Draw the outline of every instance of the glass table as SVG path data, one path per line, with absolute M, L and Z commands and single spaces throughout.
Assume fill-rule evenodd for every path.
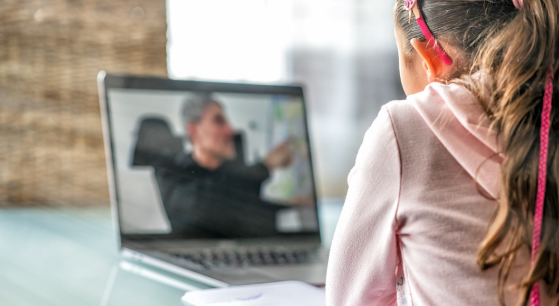
M 181 305 L 180 299 L 186 291 L 205 289 L 210 287 L 197 282 L 171 273 L 122 258 L 118 253 L 115 232 L 111 221 L 110 210 L 106 208 L 10 208 L 0 209 L 0 305 L 93 305 L 97 306 L 118 305 Z M 342 205 L 342 200 L 323 200 L 319 206 L 319 212 L 324 245 L 330 244 Z

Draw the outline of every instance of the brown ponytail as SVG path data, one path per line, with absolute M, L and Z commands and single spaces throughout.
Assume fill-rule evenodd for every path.
M 501 294 L 500 299 L 503 303 L 502 289 L 518 251 L 522 248 L 531 249 L 532 232 L 537 188 L 541 115 L 543 100 L 546 72 L 557 56 L 559 4 L 558 0 L 524 0 L 524 7 L 506 27 L 490 36 L 477 53 L 472 68 L 486 72 L 487 79 L 483 81 L 485 86 L 478 85 L 474 87 L 483 104 L 502 140 L 504 159 L 502 166 L 502 189 L 497 210 L 479 251 L 477 261 L 482 269 L 498 265 L 500 270 L 499 286 Z M 529 293 L 534 283 L 543 279 L 547 284 L 549 289 L 548 295 L 555 296 L 559 289 L 559 185 L 559 98 L 557 86 L 555 81 L 551 123 L 544 216 L 540 249 L 533 266 L 520 286 L 524 303 L 528 300 Z M 497 252 L 498 247 L 504 248 L 503 252 Z M 553 68 L 557 76 L 557 64 Z
M 476 95 L 486 111 L 499 135 L 504 156 L 502 167 L 502 188 L 497 208 L 478 253 L 477 262 L 481 269 L 499 266 L 498 288 L 500 301 L 504 306 L 504 286 L 518 251 L 522 249 L 530 252 L 538 175 L 540 118 L 542 109 L 546 71 L 552 65 L 558 80 L 559 46 L 559 0 L 524 0 L 524 8 L 520 10 L 515 8 L 512 0 L 425 0 L 418 3 L 434 36 L 461 51 L 463 59 L 456 76 L 464 75 L 451 81 L 467 86 Z M 559 291 L 559 94 L 558 82 L 554 80 L 554 91 L 548 154 L 548 168 L 545 201 L 540 250 L 532 267 L 520 286 L 524 305 L 528 301 L 529 293 L 534 283 L 543 280 L 548 286 L 548 295 L 555 296 Z M 409 41 L 413 38 L 424 39 L 417 25 L 407 23 L 409 16 L 402 8 L 397 10 L 396 21 L 403 34 L 405 47 L 410 51 Z M 482 78 L 474 79 L 469 76 L 478 71 L 482 72 Z M 403 7 L 402 0 L 397 0 L 398 6 Z

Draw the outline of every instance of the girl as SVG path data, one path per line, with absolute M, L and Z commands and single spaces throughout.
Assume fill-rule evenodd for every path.
M 558 70 L 559 0 L 398 0 L 394 9 L 395 33 L 399 54 L 400 75 L 407 99 L 386 104 L 367 133 L 349 177 L 349 190 L 332 245 L 326 287 L 328 305 L 527 305 L 558 305 L 559 273 L 559 93 L 554 77 Z

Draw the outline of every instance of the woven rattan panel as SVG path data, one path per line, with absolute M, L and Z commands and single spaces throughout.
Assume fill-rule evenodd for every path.
M 109 201 L 96 80 L 97 73 L 101 70 L 113 73 L 166 76 L 166 21 L 165 0 L 1 0 L 0 5 L 0 205 L 107 205 Z

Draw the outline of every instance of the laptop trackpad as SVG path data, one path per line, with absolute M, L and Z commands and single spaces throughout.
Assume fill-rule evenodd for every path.
M 231 269 L 225 268 L 220 270 L 206 270 L 204 274 L 210 277 L 214 278 L 232 285 L 241 285 L 259 283 L 264 283 L 273 282 L 279 280 L 275 277 L 272 277 L 266 273 L 261 273 L 260 269 L 251 268 L 239 269 Z
M 284 280 L 296 280 L 306 282 L 315 285 L 322 285 L 325 283 L 326 267 L 327 267 L 325 263 L 322 264 L 318 263 L 317 264 L 299 265 L 289 265 L 275 266 L 261 267 L 254 269 L 261 273 L 269 276 L 273 278 Z

